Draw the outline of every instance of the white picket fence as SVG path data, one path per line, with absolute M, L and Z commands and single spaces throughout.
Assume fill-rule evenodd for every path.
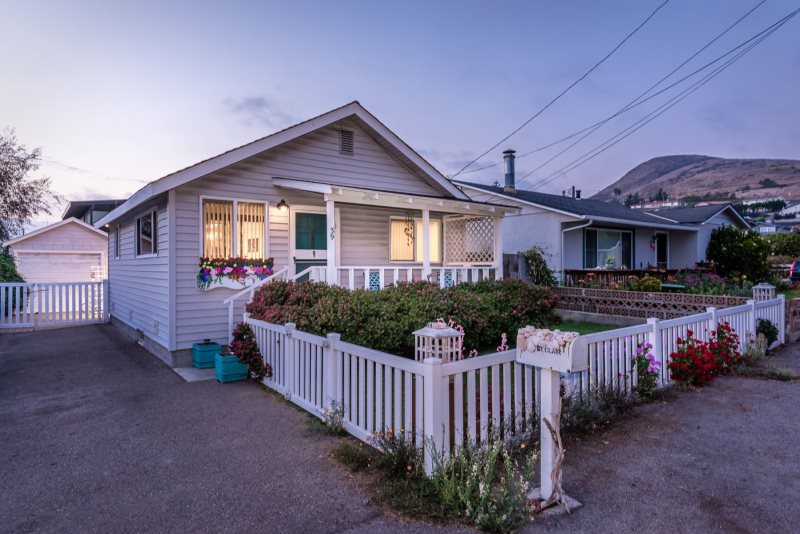
M 515 362 L 515 349 L 444 364 L 437 358 L 420 362 L 344 342 L 335 332 L 323 337 L 299 331 L 294 324 L 278 325 L 254 319 L 245 314 L 245 322 L 251 326 L 266 364 L 271 365 L 274 375 L 263 382 L 306 410 L 319 416 L 336 401 L 343 407 L 344 427 L 350 434 L 370 444 L 376 433 L 406 431 L 422 447 L 424 439 L 445 454 L 464 441 L 478 443 L 485 441 L 491 429 L 497 429 L 506 437 L 524 430 L 535 414 L 539 381 L 538 370 Z M 710 308 L 704 313 L 671 320 L 650 319 L 646 324 L 587 335 L 589 371 L 564 376 L 568 391 L 578 396 L 595 395 L 602 389 L 628 395 L 636 383 L 636 373 L 631 361 L 640 342 L 651 342 L 654 356 L 662 362 L 661 385 L 669 383 L 668 355 L 675 350 L 677 338 L 686 336 L 690 328 L 698 339 L 706 339 L 719 322 L 728 321 L 739 335 L 742 350 L 759 317 L 769 319 L 780 328 L 779 344 L 785 339 L 784 315 L 785 301 L 781 298 L 720 310 Z M 425 467 L 429 473 L 433 465 L 430 447 L 425 447 Z
M 0 331 L 18 331 L 44 327 L 78 325 L 106 322 L 107 318 L 107 280 L 88 282 L 26 283 L 0 283 Z

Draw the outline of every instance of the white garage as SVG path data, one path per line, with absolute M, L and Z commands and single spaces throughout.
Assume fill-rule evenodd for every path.
M 19 272 L 27 283 L 63 282 L 79 282 L 98 281 L 106 278 L 108 237 L 106 233 L 74 218 L 70 218 L 29 233 L 6 242 L 16 259 Z

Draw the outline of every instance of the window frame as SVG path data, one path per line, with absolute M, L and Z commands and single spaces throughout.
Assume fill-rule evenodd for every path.
M 159 253 L 158 224 L 158 207 L 154 207 L 139 213 L 134 219 L 134 235 L 135 239 L 134 243 L 134 247 L 135 258 L 144 258 L 157 257 Z M 154 252 L 140 253 L 141 248 L 140 221 L 147 217 L 151 217 L 152 230 L 153 234 L 152 239 Z
M 261 259 L 266 259 L 270 257 L 270 245 L 269 224 L 270 214 L 269 209 L 270 205 L 268 200 L 262 200 L 204 195 L 200 195 L 199 200 L 199 213 L 198 217 L 199 233 L 198 237 L 199 257 L 205 257 L 204 242 L 205 229 L 204 218 L 204 203 L 206 200 L 211 201 L 232 202 L 232 249 L 233 257 L 238 257 L 240 253 L 239 248 L 239 243 L 238 204 L 242 203 L 259 204 L 264 206 L 265 219 L 264 224 L 264 257 Z
M 390 264 L 423 264 L 423 258 L 416 259 L 417 248 L 416 237 L 413 245 L 413 255 L 415 259 L 409 260 L 392 260 L 392 221 L 400 220 L 405 222 L 405 217 L 393 215 L 389 217 L 389 226 L 388 231 L 389 235 L 388 246 L 388 256 Z M 443 261 L 444 249 L 443 245 L 444 233 L 444 223 L 443 219 L 435 218 L 430 218 L 431 222 L 437 221 L 440 227 L 438 247 L 439 245 L 439 260 L 435 261 L 431 260 L 431 265 L 444 265 Z M 415 224 L 423 221 L 422 217 L 414 217 Z
M 582 249 L 584 269 L 593 269 L 597 268 L 597 265 L 591 267 L 587 265 L 587 250 L 586 246 L 587 240 L 587 232 L 592 231 L 602 231 L 624 233 L 630 234 L 630 264 L 626 268 L 630 270 L 635 268 L 633 266 L 636 257 L 635 250 L 635 241 L 636 237 L 634 229 L 630 229 L 607 227 L 588 227 L 583 230 L 583 238 Z M 597 260 L 597 252 L 598 248 L 596 244 L 595 249 L 595 260 Z M 599 241 L 596 239 L 595 244 Z

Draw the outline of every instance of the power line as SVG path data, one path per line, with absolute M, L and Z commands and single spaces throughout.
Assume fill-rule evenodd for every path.
M 593 124 L 557 140 L 536 148 L 517 156 L 516 160 L 552 147 L 588 131 L 589 133 L 529 173 L 524 178 L 540 169 L 590 135 L 595 131 L 612 119 L 658 96 L 664 92 L 693 76 L 727 55 L 733 53 L 736 49 L 732 50 L 677 81 L 649 97 L 643 98 L 649 93 L 721 38 L 766 2 L 766 0 L 761 1 L 684 61 L 631 101 L 613 114 Z M 503 164 L 498 162 L 475 169 L 464 171 L 470 173 L 488 169 Z M 746 46 L 747 41 L 737 47 Z
M 680 93 L 644 117 L 568 164 L 533 185 L 529 190 L 540 187 L 588 162 L 634 133 L 647 124 L 679 103 L 726 69 L 771 35 L 800 12 L 799 8 L 770 27 L 770 29 L 755 41 L 702 79 Z
M 460 174 L 473 164 L 494 150 L 500 145 L 521 130 L 545 111 L 575 86 L 586 78 L 590 74 L 614 54 L 618 49 L 634 35 L 660 10 L 671 0 L 664 0 L 657 8 L 650 13 L 646 19 L 642 22 L 620 42 L 605 56 L 581 76 L 560 93 L 521 125 L 480 155 L 468 163 L 450 178 L 454 178 Z

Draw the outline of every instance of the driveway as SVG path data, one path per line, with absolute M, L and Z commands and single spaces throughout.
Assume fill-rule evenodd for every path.
M 251 383 L 219 384 L 215 381 L 186 383 L 154 357 L 106 325 L 84 327 L 0 336 L 0 530 L 14 532 L 42 531 L 79 532 L 139 531 L 172 532 L 335 532 L 353 529 L 369 532 L 380 530 L 411 531 L 426 527 L 385 518 L 356 480 L 327 456 L 334 439 L 307 431 L 306 415 Z
M 328 456 L 337 440 L 307 431 L 306 415 L 251 383 L 219 384 L 213 381 L 186 383 L 159 361 L 106 325 L 0 336 L 0 523 L 3 531 L 94 532 L 104 531 L 289 532 L 396 532 L 455 531 L 397 519 L 372 505 L 366 488 Z M 800 522 L 800 384 L 726 377 L 701 392 L 672 394 L 666 402 L 645 405 L 608 430 L 568 445 L 564 479 L 564 490 L 585 504 L 574 514 L 553 520 L 538 520 L 525 529 L 530 532 L 792 532 Z M 794 345 L 780 358 L 797 363 L 800 351 Z

